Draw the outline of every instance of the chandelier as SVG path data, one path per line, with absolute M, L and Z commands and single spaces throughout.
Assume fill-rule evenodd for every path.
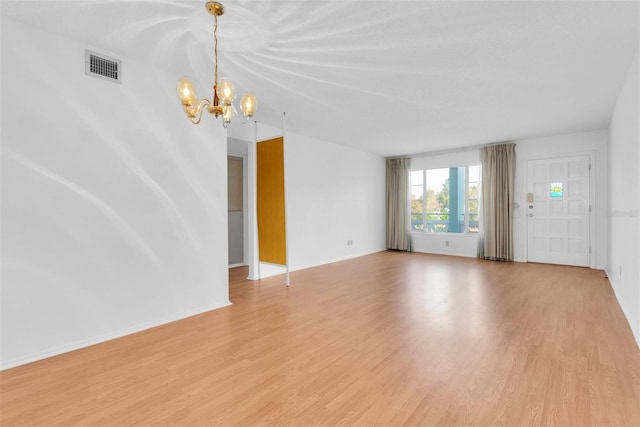
M 205 108 L 216 117 L 221 116 L 225 128 L 229 125 L 234 117 L 237 113 L 233 103 L 236 96 L 234 84 L 231 80 L 224 78 L 218 81 L 218 62 L 217 17 L 224 14 L 224 8 L 222 4 L 214 1 L 210 1 L 206 3 L 206 8 L 210 14 L 214 16 L 214 28 L 213 32 L 214 40 L 214 81 L 212 102 L 207 99 L 198 100 L 195 90 L 194 83 L 188 79 L 182 79 L 178 82 L 177 89 L 177 94 L 182 104 L 183 109 L 193 124 L 199 124 L 203 111 Z M 253 115 L 257 107 L 257 100 L 254 94 L 247 92 L 241 97 L 240 106 L 245 119 L 245 124 Z

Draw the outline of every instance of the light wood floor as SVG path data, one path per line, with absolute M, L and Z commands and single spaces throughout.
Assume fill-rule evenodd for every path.
M 292 288 L 283 287 L 281 277 L 254 282 L 244 280 L 246 268 L 230 270 L 232 306 L 1 373 L 1 426 L 28 425 L 332 425 L 602 425 L 640 425 L 640 353 L 610 286 L 601 271 L 559 266 L 492 262 L 441 256 L 385 252 L 348 261 L 292 273 Z

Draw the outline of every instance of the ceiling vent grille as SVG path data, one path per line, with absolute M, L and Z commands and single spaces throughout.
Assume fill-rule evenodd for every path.
M 87 50 L 85 50 L 85 74 L 110 81 L 121 83 L 122 79 L 121 61 L 98 53 Z

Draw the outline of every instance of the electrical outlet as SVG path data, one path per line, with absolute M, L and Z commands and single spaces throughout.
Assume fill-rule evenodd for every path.
M 446 241 L 445 244 L 446 247 L 449 247 L 450 244 L 449 241 Z

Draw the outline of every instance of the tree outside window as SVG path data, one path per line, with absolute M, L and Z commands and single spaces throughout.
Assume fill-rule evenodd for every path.
M 411 222 L 413 231 L 460 233 L 478 233 L 478 197 L 480 181 L 479 165 L 469 166 L 413 171 L 411 173 Z

